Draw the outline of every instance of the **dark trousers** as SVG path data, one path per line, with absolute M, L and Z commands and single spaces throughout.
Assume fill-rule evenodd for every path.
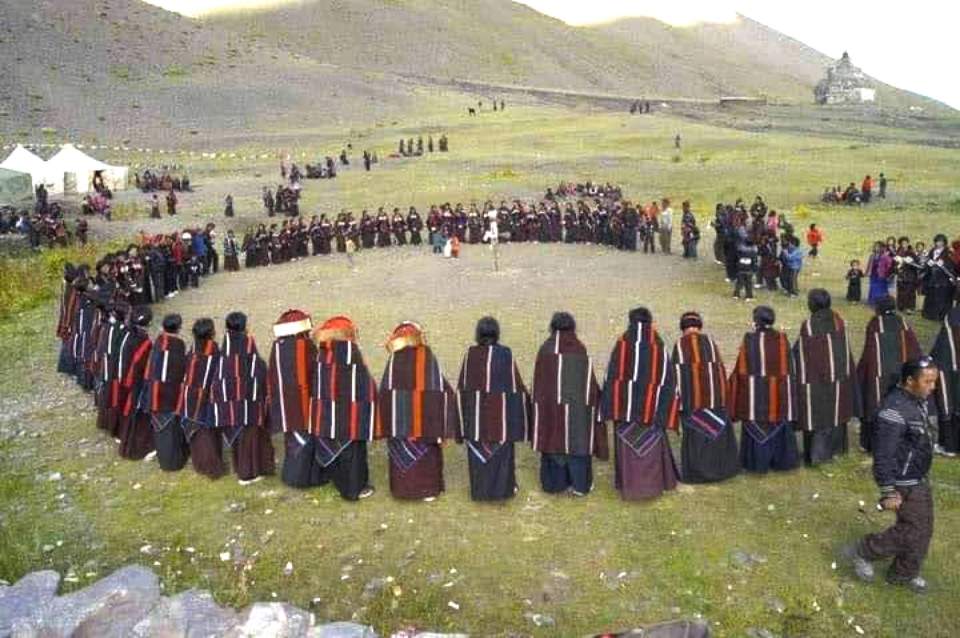
M 860 553 L 863 558 L 872 561 L 893 558 L 887 577 L 888 581 L 898 583 L 908 581 L 919 575 L 920 569 L 928 550 L 933 531 L 934 518 L 932 493 L 928 485 L 923 484 L 907 488 L 897 488 L 904 500 L 896 514 L 896 521 L 894 525 L 882 532 L 865 536 L 860 543 Z
M 753 299 L 753 273 L 748 271 L 746 272 L 741 271 L 737 274 L 734 292 L 735 297 L 740 298 L 740 293 L 741 289 L 744 290 L 746 299 Z

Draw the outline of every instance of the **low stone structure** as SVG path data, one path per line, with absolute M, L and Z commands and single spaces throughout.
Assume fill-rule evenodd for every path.
M 218 606 L 208 591 L 189 590 L 167 597 L 161 596 L 159 580 L 151 570 L 140 566 L 127 566 L 81 590 L 61 596 L 56 595 L 61 576 L 55 571 L 32 572 L 11 586 L 0 586 L 0 638 L 215 638 L 379 638 L 373 628 L 356 623 L 340 622 L 317 624 L 313 614 L 286 603 L 256 603 L 240 611 Z M 678 621 L 625 632 L 621 635 L 650 638 L 708 638 L 710 628 L 703 622 Z M 443 634 L 407 631 L 403 633 L 404 638 L 466 638 L 466 634 Z
M 863 73 L 861 69 L 853 65 L 847 52 L 844 52 L 840 60 L 827 68 L 827 77 L 820 81 L 814 89 L 816 102 L 821 105 L 844 104 L 857 104 L 875 102 L 876 88 L 867 76 Z

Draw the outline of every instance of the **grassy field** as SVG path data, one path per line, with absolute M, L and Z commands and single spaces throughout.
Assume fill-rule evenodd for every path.
M 434 503 L 398 503 L 389 498 L 384 447 L 371 448 L 374 498 L 358 504 L 343 503 L 331 488 L 298 492 L 272 478 L 244 488 L 228 478 L 213 483 L 191 472 L 164 475 L 155 464 L 118 460 L 113 443 L 96 432 L 90 399 L 55 373 L 54 305 L 36 302 L 19 308 L 0 324 L 0 576 L 12 581 L 27 571 L 48 567 L 67 575 L 66 589 L 77 588 L 130 561 L 154 567 L 168 592 L 194 587 L 210 588 L 219 601 L 239 606 L 257 600 L 287 600 L 316 612 L 318 619 L 358 619 L 386 633 L 409 625 L 490 635 L 580 635 L 679 617 L 706 617 L 720 636 L 743 636 L 752 627 L 787 636 L 897 636 L 950 636 L 958 634 L 960 463 L 938 458 L 933 473 L 938 523 L 925 573 L 932 590 L 924 599 L 883 585 L 861 586 L 844 565 L 831 566 L 841 544 L 890 523 L 888 515 L 859 513 L 858 502 L 875 500 L 868 458 L 858 453 L 821 468 L 765 477 L 742 476 L 722 485 L 686 487 L 649 504 L 623 504 L 613 490 L 611 464 L 597 464 L 595 493 L 583 500 L 547 496 L 538 491 L 536 455 L 525 449 L 518 454 L 520 494 L 504 506 L 469 502 L 464 450 L 447 447 L 447 494 Z M 303 213 L 371 208 L 534 197 L 563 179 L 619 182 L 630 199 L 691 199 L 705 228 L 700 262 L 569 246 L 504 246 L 500 273 L 494 273 L 488 251 L 467 246 L 461 261 L 444 261 L 412 248 L 357 254 L 355 270 L 336 256 L 216 277 L 156 309 L 218 319 L 234 308 L 247 310 L 262 351 L 269 347 L 269 325 L 287 307 L 302 307 L 318 318 L 345 311 L 357 320 L 370 369 L 378 379 L 387 356 L 381 345 L 395 322 L 411 317 L 423 323 L 448 377 L 453 377 L 478 317 L 496 314 L 527 381 L 552 311 L 568 309 L 578 318 L 580 335 L 601 368 L 630 308 L 643 303 L 652 308 L 666 340 L 672 343 L 681 311 L 698 308 L 730 364 L 752 306 L 731 301 L 720 269 L 707 256 L 712 235 L 705 225 L 715 202 L 760 194 L 799 225 L 816 222 L 826 230 L 825 255 L 802 271 L 801 290 L 821 285 L 833 292 L 859 347 L 869 311 L 842 302 L 846 262 L 865 255 L 874 238 L 905 234 L 929 240 L 937 230 L 956 234 L 960 217 L 960 153 L 905 144 L 872 144 L 785 134 L 737 132 L 662 116 L 640 117 L 510 105 L 505 113 L 466 121 L 431 105 L 421 116 L 352 133 L 355 148 L 377 147 L 383 157 L 399 138 L 433 130 L 447 130 L 452 152 L 427 158 L 385 161 L 370 175 L 353 168 L 334 181 L 307 182 Z M 221 219 L 220 202 L 228 191 L 236 198 L 239 228 L 260 220 L 259 188 L 277 181 L 275 159 L 241 160 L 243 156 L 270 154 L 270 147 L 235 147 L 238 158 L 199 159 L 187 165 L 198 192 L 184 198 L 179 224 Z M 888 202 L 862 209 L 823 209 L 816 202 L 825 185 L 848 182 L 883 170 L 892 180 Z M 805 302 L 759 291 L 756 302 L 775 305 L 780 323 L 793 337 L 805 313 Z M 312 154 L 340 149 L 342 133 L 311 129 L 293 151 Z M 129 218 L 93 230 L 101 239 L 129 236 L 148 221 Z M 929 346 L 937 326 L 916 318 L 922 344 Z M 671 138 L 680 131 L 685 147 L 675 154 Z

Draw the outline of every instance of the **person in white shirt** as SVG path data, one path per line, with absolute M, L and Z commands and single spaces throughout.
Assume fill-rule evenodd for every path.
M 670 207 L 670 199 L 664 198 L 661 203 L 662 210 L 659 217 L 659 232 L 661 248 L 661 252 L 665 254 L 671 254 L 672 227 L 672 210 Z

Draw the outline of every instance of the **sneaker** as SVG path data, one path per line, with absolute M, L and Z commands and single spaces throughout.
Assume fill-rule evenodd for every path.
M 573 496 L 578 498 L 587 496 L 588 494 L 574 489 L 574 490 L 570 491 Z
M 258 476 L 254 478 L 247 480 L 238 480 L 238 484 L 242 486 L 244 486 L 252 484 L 258 482 L 262 480 L 263 476 Z
M 144 457 L 143 461 L 146 462 L 151 462 L 157 456 L 157 452 L 154 450 L 149 453 Z
M 950 458 L 957 456 L 957 453 L 948 451 L 948 450 L 939 444 L 934 444 L 934 452 L 939 455 Z
M 434 502 L 436 499 L 436 497 L 433 496 L 422 498 L 423 502 L 428 503 Z
M 373 487 L 368 486 L 363 489 L 358 495 L 358 499 L 362 500 L 368 498 L 373 495 L 375 491 Z
M 868 582 L 872 582 L 875 577 L 875 571 L 872 563 L 868 561 L 860 555 L 858 544 L 855 543 L 845 546 L 841 551 L 842 556 L 851 561 L 856 575 L 861 581 Z

